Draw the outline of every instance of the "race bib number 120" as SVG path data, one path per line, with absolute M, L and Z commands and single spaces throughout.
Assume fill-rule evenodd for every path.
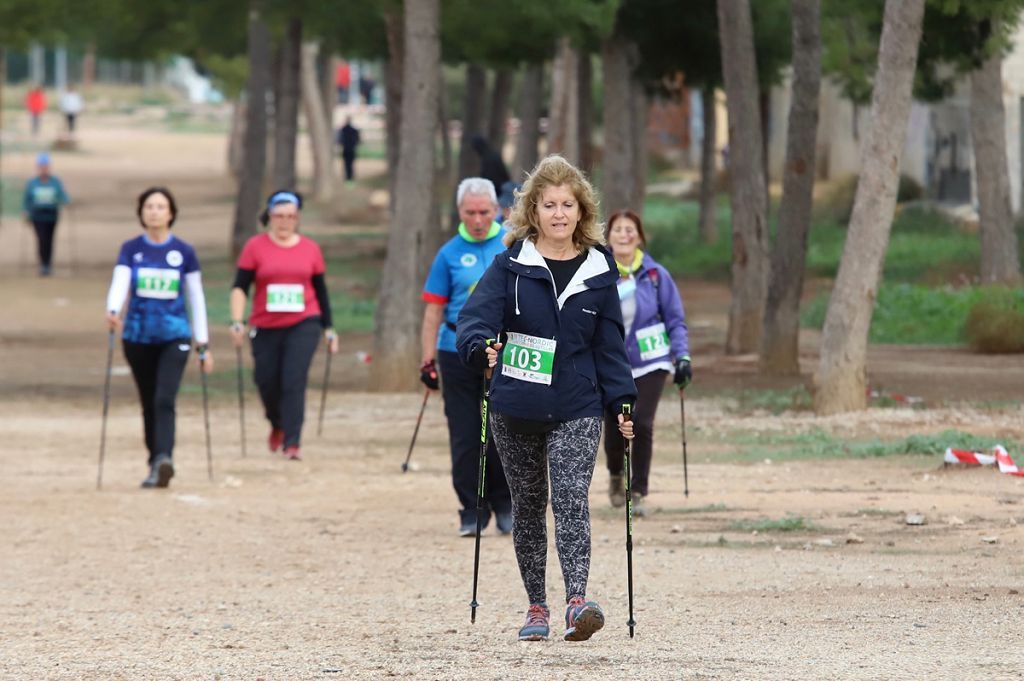
M 636 335 L 638 344 L 640 349 L 640 355 L 642 362 L 667 356 L 670 350 L 670 344 L 668 335 L 664 323 L 658 323 L 636 331 Z
M 509 332 L 507 342 L 503 350 L 502 359 L 502 374 L 514 379 L 547 385 L 552 384 L 552 371 L 556 345 L 556 340 L 530 336 L 525 334 Z

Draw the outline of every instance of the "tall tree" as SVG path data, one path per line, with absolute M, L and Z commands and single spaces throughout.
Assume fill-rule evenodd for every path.
M 239 253 L 246 240 L 256 233 L 257 219 L 262 204 L 261 197 L 265 170 L 267 126 L 266 100 L 270 79 L 270 34 L 263 15 L 260 0 L 250 0 L 248 24 L 248 51 L 249 71 L 246 88 L 247 106 L 243 150 L 244 162 L 237 193 L 231 245 L 233 254 Z
M 404 58 L 404 38 L 403 15 L 400 8 L 392 6 L 385 11 L 386 34 L 388 47 L 388 54 L 385 64 L 385 110 L 386 150 L 388 168 L 389 202 L 392 215 L 394 215 L 397 190 L 396 186 L 398 174 L 400 146 Z
M 516 151 L 514 163 L 511 173 L 514 181 L 520 182 L 536 165 L 539 153 L 538 149 L 540 133 L 539 122 L 542 108 L 544 85 L 544 65 L 540 63 L 531 63 L 524 66 L 519 97 L 519 113 L 520 129 L 516 144 Z
M 301 18 L 293 16 L 289 19 L 279 47 L 278 69 L 275 92 L 274 162 L 272 175 L 274 188 L 296 187 L 296 143 L 298 132 L 298 117 L 300 90 L 302 30 L 303 26 Z
M 815 411 L 821 415 L 866 408 L 866 355 L 868 334 L 896 202 L 899 169 L 909 112 L 924 10 L 924 0 L 886 0 L 877 71 L 872 98 L 870 130 L 864 137 L 861 149 L 862 165 L 846 241 L 834 289 L 830 300 L 822 337 L 820 362 L 815 377 Z
M 404 49 L 403 82 L 411 85 L 403 92 L 398 173 L 394 215 L 391 223 L 385 268 L 389 275 L 382 280 L 375 328 L 375 360 L 372 365 L 374 389 L 385 391 L 412 388 L 416 378 L 414 369 L 419 358 L 419 315 L 420 265 L 426 236 L 430 230 L 435 172 L 435 136 L 440 80 L 440 0 L 419 0 L 405 3 L 404 12 Z
M 495 70 L 492 86 L 491 100 L 488 112 L 487 138 L 492 147 L 501 154 L 505 143 L 509 109 L 514 85 L 515 72 L 509 67 L 500 67 Z
M 316 64 L 320 46 L 317 42 L 308 41 L 302 45 L 301 58 L 301 89 L 304 111 L 314 159 L 314 180 L 313 193 L 317 200 L 325 202 L 333 198 L 335 186 L 335 167 L 333 155 L 333 134 L 332 127 L 326 116 Z
M 460 140 L 459 163 L 459 179 L 479 174 L 479 160 L 472 148 L 471 141 L 475 136 L 482 135 L 485 115 L 484 104 L 486 92 L 486 70 L 478 63 L 468 63 L 466 67 L 465 89 L 463 109 L 462 130 Z
M 715 216 L 716 173 L 717 109 L 716 88 L 712 85 L 705 85 L 701 87 L 702 121 L 701 160 L 700 162 L 701 180 L 699 196 L 699 211 L 698 230 L 702 242 L 709 244 L 717 242 L 718 234 Z
M 634 202 L 637 196 L 636 186 L 636 168 L 639 164 L 639 155 L 635 143 L 635 116 L 639 113 L 633 101 L 637 79 L 635 73 L 639 60 L 639 50 L 633 42 L 618 30 L 602 42 L 604 134 L 603 167 L 601 192 L 603 207 L 606 214 L 627 208 L 638 211 L 643 207 Z
M 756 352 L 759 347 L 768 269 L 766 212 L 767 200 L 758 98 L 758 84 L 752 23 L 749 0 L 717 0 L 723 71 L 728 101 L 729 133 L 729 163 L 733 239 L 731 301 L 725 352 L 732 354 Z
M 787 134 L 786 161 L 776 237 L 771 256 L 771 267 L 760 356 L 761 372 L 772 374 L 799 374 L 799 307 L 803 284 L 814 185 L 821 69 L 820 0 L 791 0 L 792 32 L 793 78 Z

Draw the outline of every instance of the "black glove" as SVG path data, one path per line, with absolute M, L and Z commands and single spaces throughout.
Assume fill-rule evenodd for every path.
M 420 369 L 421 374 L 420 377 L 421 382 L 430 390 L 439 390 L 439 385 L 438 374 L 435 362 L 435 360 L 431 359 L 423 364 Z
M 482 372 L 488 368 L 488 361 L 486 349 L 493 340 L 482 341 L 474 345 L 470 353 L 469 360 L 469 366 Z
M 687 355 L 676 360 L 675 367 L 675 372 L 673 380 L 679 390 L 685 389 L 692 381 L 693 375 L 690 358 Z

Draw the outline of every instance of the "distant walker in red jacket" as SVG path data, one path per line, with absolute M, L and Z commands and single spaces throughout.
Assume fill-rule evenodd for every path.
M 38 135 L 42 113 L 45 111 L 47 103 L 45 94 L 41 86 L 35 85 L 30 89 L 25 98 L 25 106 L 30 115 L 32 136 Z

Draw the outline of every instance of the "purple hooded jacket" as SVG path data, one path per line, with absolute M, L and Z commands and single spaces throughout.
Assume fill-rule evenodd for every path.
M 628 358 L 633 369 L 636 370 L 657 363 L 689 356 L 688 333 L 682 301 L 676 285 L 668 271 L 645 252 L 640 269 L 634 275 L 636 282 L 636 311 L 632 327 L 628 329 L 625 341 Z M 637 338 L 637 331 L 658 323 L 659 321 L 664 323 L 669 336 L 670 350 L 669 355 L 645 361 L 641 359 L 641 350 Z

